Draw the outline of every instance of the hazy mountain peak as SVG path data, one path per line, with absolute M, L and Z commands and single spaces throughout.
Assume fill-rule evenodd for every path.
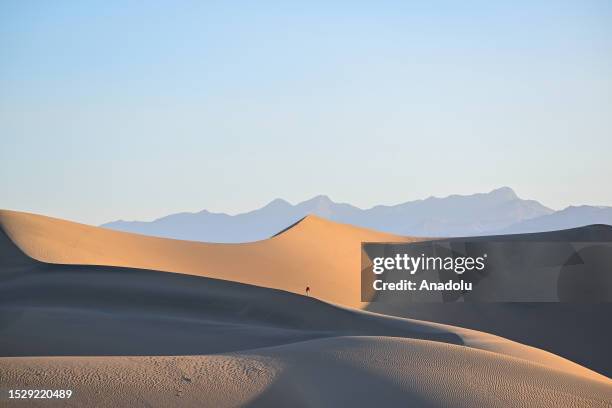
M 478 199 L 482 197 L 490 197 L 494 198 L 498 200 L 508 201 L 520 199 L 512 188 L 505 186 L 498 188 L 494 189 L 487 193 L 463 194 L 453 194 L 443 197 L 430 196 L 424 200 L 415 200 L 410 202 L 418 202 L 437 201 L 452 200 L 461 199 L 459 200 L 472 199 Z
M 291 206 L 291 204 L 287 201 L 283 199 L 279 198 L 276 198 L 263 207 L 264 208 L 284 207 Z
M 325 205 L 330 204 L 334 204 L 334 202 L 326 195 L 318 195 L 314 197 L 299 204 L 308 204 L 321 205 L 321 204 Z
M 337 208 L 338 204 L 332 201 L 328 196 L 324 195 L 319 195 L 298 204 L 295 208 L 302 213 L 301 215 L 315 214 L 326 218 L 333 219 Z
M 505 186 L 501 187 L 493 190 L 488 193 L 489 195 L 498 197 L 510 200 L 515 199 L 519 199 L 519 198 L 513 189 L 509 187 Z

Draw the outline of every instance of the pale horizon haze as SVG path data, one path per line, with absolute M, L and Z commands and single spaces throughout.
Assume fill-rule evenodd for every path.
M 0 207 L 44 214 L 96 225 L 119 219 L 149 220 L 175 212 L 207 210 L 234 214 L 259 208 L 277 197 L 296 203 L 320 194 L 363 208 L 451 194 L 474 194 L 509 185 L 522 198 L 536 200 L 554 209 L 583 204 L 612 206 L 612 3 L 608 1 L 426 2 L 233 2 L 5 1 L 0 6 Z

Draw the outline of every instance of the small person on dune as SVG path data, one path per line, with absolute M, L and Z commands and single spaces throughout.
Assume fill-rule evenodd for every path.
M 309 296 L 310 288 L 308 285 L 305 290 L 306 292 L 306 296 Z

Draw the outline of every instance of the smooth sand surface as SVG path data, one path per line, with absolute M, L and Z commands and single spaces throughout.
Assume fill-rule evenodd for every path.
M 0 389 L 5 399 L 10 388 L 72 388 L 76 395 L 69 401 L 11 401 L 10 406 L 165 406 L 371 406 L 376 403 L 385 406 L 609 406 L 612 402 L 612 380 L 554 354 L 485 333 L 439 324 L 375 314 L 337 305 L 286 291 L 302 280 L 335 283 L 338 290 L 352 287 L 358 294 L 359 246 L 360 240 L 397 240 L 392 236 L 332 223 L 311 216 L 275 238 L 250 244 L 205 244 L 144 237 L 14 212 L 1 212 L 0 217 L 0 371 Z M 322 290 L 337 304 L 351 296 Z M 230 276 L 223 275 L 224 257 L 229 257 Z M 341 283 L 351 275 L 357 283 Z M 317 295 L 317 285 L 309 283 Z

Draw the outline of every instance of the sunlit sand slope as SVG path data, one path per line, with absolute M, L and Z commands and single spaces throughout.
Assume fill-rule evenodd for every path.
M 360 245 L 362 241 L 378 242 L 397 241 L 406 242 L 414 239 L 331 222 L 314 216 L 309 216 L 275 237 L 257 242 L 241 244 L 215 244 L 157 238 L 109 230 L 33 214 L 2 210 L 0 214 L 0 227 L 21 250 L 30 257 L 46 263 L 117 266 L 175 272 L 216 278 L 280 289 L 302 294 L 309 285 L 311 289 L 311 294 L 319 299 L 354 307 L 360 307 Z

